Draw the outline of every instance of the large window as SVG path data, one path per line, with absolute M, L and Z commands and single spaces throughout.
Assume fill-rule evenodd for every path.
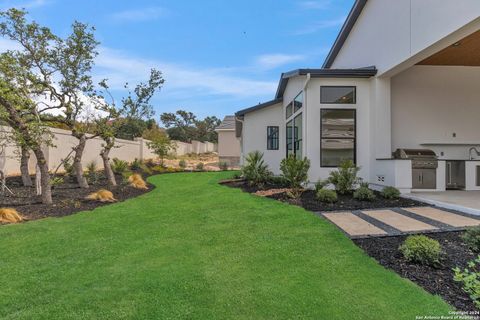
M 349 160 L 356 162 L 356 111 L 352 109 L 321 109 L 321 167 L 338 167 L 342 161 Z
M 267 150 L 278 150 L 279 148 L 279 127 L 277 126 L 268 126 L 267 129 Z
M 356 104 L 356 87 L 352 86 L 321 86 L 320 89 L 321 104 Z

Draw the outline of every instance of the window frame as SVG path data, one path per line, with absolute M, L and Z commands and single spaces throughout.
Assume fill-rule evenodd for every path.
M 267 150 L 279 150 L 280 142 L 280 131 L 279 126 L 267 126 Z M 276 128 L 276 138 L 272 137 L 270 133 L 269 135 L 269 132 L 271 128 Z M 271 146 L 272 144 L 272 147 L 271 149 L 269 142 L 271 138 L 272 139 L 271 142 L 272 140 Z M 272 143 L 276 140 L 276 144 Z M 276 147 L 277 148 L 273 148 L 275 145 Z
M 328 85 L 324 86 L 320 86 L 320 103 L 323 104 L 343 105 L 353 105 L 357 104 L 357 86 L 347 85 L 337 85 L 329 86 L 331 85 Z M 354 101 L 350 103 L 334 102 L 324 102 L 322 98 L 322 88 L 353 88 L 354 94 L 353 99 Z
M 323 151 L 322 146 L 322 139 L 349 140 L 353 140 L 353 163 L 357 166 L 357 109 L 353 108 L 321 108 L 320 111 L 320 168 L 338 168 L 338 166 L 332 165 L 323 165 L 323 159 L 322 155 Z M 354 138 L 323 138 L 323 111 L 338 111 L 336 110 L 349 111 L 353 111 L 354 127 Z

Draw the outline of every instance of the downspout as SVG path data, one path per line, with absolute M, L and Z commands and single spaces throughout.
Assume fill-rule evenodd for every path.
M 308 126 L 307 121 L 308 121 L 307 114 L 308 110 L 307 105 L 307 88 L 309 83 L 311 79 L 311 75 L 309 72 L 306 76 L 306 79 L 303 87 L 304 105 L 304 109 L 303 114 L 304 112 L 303 121 L 303 131 L 305 131 L 301 134 L 303 135 L 303 139 L 302 144 L 303 142 L 304 157 L 305 157 L 309 158 L 307 154 L 308 150 L 307 145 L 307 138 L 308 140 L 307 129 Z

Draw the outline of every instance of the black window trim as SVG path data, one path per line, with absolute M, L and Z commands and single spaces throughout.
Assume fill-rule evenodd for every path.
M 267 126 L 267 150 L 279 150 L 280 141 L 279 137 L 280 133 L 280 129 L 279 126 Z M 271 128 L 276 128 L 277 132 L 277 135 L 276 139 L 273 139 L 272 137 L 272 141 L 275 140 L 277 141 L 276 146 L 276 148 L 269 148 L 269 141 L 271 138 L 271 136 L 269 134 L 269 129 Z
M 332 85 L 334 86 L 328 85 L 324 85 L 320 86 L 320 103 L 322 104 L 341 105 L 356 105 L 357 103 L 357 86 L 345 85 Z M 352 103 L 332 102 L 324 102 L 322 99 L 322 88 L 353 88 L 354 90 L 354 102 Z
M 338 168 L 338 166 L 331 166 L 323 165 L 322 150 L 322 139 L 329 139 L 327 138 L 322 138 L 322 134 L 323 130 L 322 125 L 323 121 L 322 120 L 323 116 L 322 115 L 322 111 L 331 111 L 340 110 L 353 111 L 354 115 L 354 131 L 355 135 L 353 139 L 354 145 L 354 157 L 353 161 L 356 166 L 357 162 L 357 109 L 353 108 L 321 108 L 320 111 L 320 167 L 323 168 Z M 332 138 L 330 139 L 345 140 L 352 140 L 352 138 L 345 138 L 339 137 L 341 138 Z

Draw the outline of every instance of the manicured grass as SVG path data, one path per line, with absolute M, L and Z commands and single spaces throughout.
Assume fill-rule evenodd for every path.
M 451 309 L 440 298 L 432 296 L 415 285 L 378 265 L 329 223 L 300 208 L 258 197 L 216 184 L 219 179 L 227 177 L 232 173 L 198 173 L 154 176 L 149 180 L 158 187 L 151 192 L 135 199 L 62 218 L 51 218 L 23 224 L 0 227 L 0 318 L 5 319 L 300 319 L 415 319 L 416 315 L 444 315 Z

